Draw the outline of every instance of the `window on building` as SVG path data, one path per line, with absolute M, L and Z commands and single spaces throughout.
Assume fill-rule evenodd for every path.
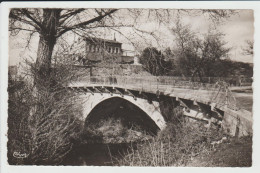
M 111 53 L 111 47 L 109 47 L 109 51 L 107 52 Z
M 118 48 L 116 46 L 115 51 L 115 53 L 118 54 Z

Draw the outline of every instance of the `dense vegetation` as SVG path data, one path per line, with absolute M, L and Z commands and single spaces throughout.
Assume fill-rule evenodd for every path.
M 152 48 L 148 47 L 148 48 L 144 49 L 143 53 L 140 58 L 140 62 L 145 70 L 154 75 L 159 76 L 185 76 L 189 77 L 193 74 L 188 71 L 183 72 L 187 67 L 187 62 L 183 59 L 176 57 L 172 54 L 170 59 L 166 57 L 170 56 L 168 52 L 162 52 L 153 47 Z M 253 77 L 253 67 L 251 63 L 238 62 L 227 59 L 217 59 L 219 60 L 210 61 L 203 65 L 202 71 L 204 70 L 202 77 L 236 77 L 240 76 L 247 77 Z M 194 75 L 194 77 L 199 77 L 198 75 Z
M 118 160 L 119 165 L 138 166 L 179 166 L 185 164 L 190 158 L 195 156 L 207 148 L 211 141 L 216 140 L 222 137 L 223 135 L 219 130 L 214 128 L 208 129 L 204 127 L 205 124 L 201 122 L 194 123 L 194 122 L 187 119 L 182 115 L 182 111 L 180 111 L 180 107 L 176 107 L 171 111 L 168 112 L 169 117 L 169 121 L 166 128 L 157 134 L 157 136 L 146 142 L 138 144 L 135 148 L 130 148 L 130 152 L 127 153 L 122 159 Z
M 176 37 L 175 42 L 176 45 L 160 51 L 153 47 L 148 47 L 143 50 L 140 58 L 140 62 L 145 70 L 149 72 L 154 75 L 159 76 L 167 75 L 172 76 L 181 76 L 202 78 L 203 77 L 237 77 L 241 76 L 248 77 L 253 77 L 253 69 L 252 65 L 247 63 L 237 62 L 230 60 L 230 55 L 229 55 L 231 48 L 227 46 L 225 40 L 224 42 L 223 34 L 218 31 L 214 30 L 209 31 L 209 33 L 202 35 L 198 33 L 194 33 L 189 25 L 185 25 L 180 22 L 182 21 L 177 21 L 176 25 L 171 29 L 172 33 Z M 251 47 L 251 53 L 253 50 Z
M 204 123 L 185 118 L 179 110 L 178 112 L 179 106 L 170 113 L 171 119 L 166 128 L 159 132 L 157 136 L 146 142 L 137 144 L 137 146 L 131 147 L 129 149 L 122 158 L 116 159 L 113 161 L 119 165 L 134 166 L 211 166 L 220 166 L 224 167 L 243 166 L 247 167 L 252 165 L 252 138 L 248 137 L 241 139 L 231 137 L 223 132 L 222 129 L 214 125 L 209 128 L 206 128 Z
M 8 142 L 7 146 L 8 150 L 8 162 L 12 165 L 20 164 L 37 165 L 54 165 L 59 164 L 71 149 L 73 144 L 72 142 L 79 134 L 83 123 L 79 121 L 80 115 L 80 108 L 75 104 L 77 101 L 76 93 L 70 92 L 66 89 L 62 88 L 62 84 L 66 81 L 65 74 L 68 67 L 61 66 L 52 71 L 52 78 L 45 82 L 49 82 L 52 87 L 52 91 L 50 92 L 43 89 L 42 88 L 41 93 L 45 97 L 38 97 L 34 92 L 33 87 L 29 81 L 29 78 L 14 78 L 9 75 L 8 86 L 9 99 L 8 102 Z M 37 111 L 33 109 L 37 107 Z

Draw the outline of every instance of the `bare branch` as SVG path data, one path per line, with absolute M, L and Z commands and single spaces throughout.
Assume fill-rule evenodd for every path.
M 102 15 L 100 15 L 87 21 L 82 22 L 74 25 L 70 27 L 63 27 L 66 29 L 64 29 L 59 32 L 58 31 L 57 38 L 61 36 L 62 34 L 66 33 L 66 32 L 76 28 L 84 27 L 89 24 L 100 21 L 101 20 L 105 17 L 117 11 L 119 9 L 113 9 L 109 11 Z
M 33 30 L 19 27 L 13 27 L 9 29 L 9 31 L 16 30 L 22 30 L 32 32 L 38 32 L 35 30 Z
M 32 31 L 29 35 L 28 40 L 27 38 L 27 43 L 25 47 L 26 48 L 31 49 L 29 48 L 31 41 L 32 37 L 36 32 L 37 31 Z
M 42 30 L 43 29 L 43 25 L 32 16 L 30 14 L 28 10 L 26 9 L 22 9 L 22 11 L 25 15 L 25 16 L 34 22 L 39 28 L 40 29 Z
M 77 9 L 77 10 L 67 13 L 64 14 L 60 16 L 60 19 L 59 24 L 62 25 L 66 20 L 72 16 L 73 16 L 85 10 L 86 9 Z
M 254 55 L 254 41 L 246 40 L 246 44 L 247 44 L 245 48 L 242 48 L 244 56 L 245 55 Z
M 31 25 L 32 26 L 36 29 L 39 30 L 39 29 L 36 24 L 30 21 L 26 20 L 22 18 L 16 14 L 15 14 L 13 10 L 12 9 L 9 15 L 10 18 L 21 22 L 25 24 Z M 17 10 L 15 11 L 19 11 L 21 10 Z
M 79 9 L 73 10 L 69 10 L 69 12 L 64 14 L 60 16 L 60 19 L 66 18 L 81 12 L 85 10 L 86 9 L 81 8 Z

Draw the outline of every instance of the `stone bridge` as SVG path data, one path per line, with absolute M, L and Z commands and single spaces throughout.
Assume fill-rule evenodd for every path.
M 213 123 L 221 126 L 225 131 L 234 136 L 243 136 L 252 134 L 252 113 L 243 109 L 241 109 L 236 105 L 236 101 L 226 82 L 202 83 L 189 80 L 180 80 L 180 78 L 172 77 L 153 77 L 155 76 L 143 77 L 115 76 L 92 76 L 80 81 L 71 82 L 68 86 L 70 89 L 81 92 L 81 97 L 84 101 L 83 108 L 83 113 L 84 119 L 87 119 L 91 112 L 95 107 L 103 102 L 113 98 L 120 98 L 131 103 L 148 115 L 150 119 L 154 122 L 159 129 L 163 129 L 166 125 L 167 119 L 163 114 L 161 100 L 171 99 L 178 103 L 183 109 L 184 115 L 197 120 L 204 121 L 209 126 Z

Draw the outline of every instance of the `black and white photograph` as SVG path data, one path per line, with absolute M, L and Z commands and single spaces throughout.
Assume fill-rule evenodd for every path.
M 252 161 L 254 137 L 253 122 L 254 116 L 253 105 L 255 73 L 254 74 L 255 13 L 254 9 L 212 8 L 176 8 L 172 6 L 161 8 L 128 7 L 126 4 L 124 8 L 111 5 L 97 8 L 90 6 L 85 1 L 84 6 L 76 8 L 60 4 L 56 6 L 32 7 L 26 5 L 8 8 L 6 32 L 8 57 L 1 58 L 7 61 L 8 67 L 7 88 L 3 91 L 7 93 L 6 108 L 7 115 L 0 115 L 5 120 L 6 132 L 1 132 L 6 138 L 6 142 L 0 142 L 6 149 L 6 156 L 2 157 L 9 166 L 79 166 L 83 168 L 87 166 L 172 167 L 252 167 Z

